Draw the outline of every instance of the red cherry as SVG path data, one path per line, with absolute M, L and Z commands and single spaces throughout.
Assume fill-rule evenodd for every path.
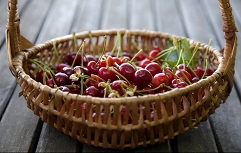
M 214 73 L 213 72 L 212 70 L 208 68 L 207 70 L 206 68 L 206 76 L 210 76 Z
M 100 66 L 94 61 L 90 61 L 87 65 L 86 67 L 89 71 L 90 74 L 94 74 L 97 75 L 100 68 Z
M 180 79 L 187 83 L 189 83 L 190 82 L 192 78 L 191 74 L 186 71 L 187 70 L 181 69 L 179 71 L 178 69 L 175 73 L 176 76 Z
M 131 58 L 127 56 L 122 56 L 121 58 L 121 62 L 124 63 L 125 63 L 131 60 Z
M 98 76 L 106 81 L 110 80 L 111 82 L 115 80 L 116 78 L 116 74 L 112 71 L 107 69 L 109 68 L 106 67 L 101 67 L 98 72 Z
M 124 76 L 127 80 L 132 81 L 134 77 L 135 71 L 136 71 L 134 67 L 129 63 L 124 63 L 120 65 L 119 68 L 119 73 Z
M 63 86 L 69 84 L 70 81 L 68 76 L 64 73 L 60 72 L 56 73 L 53 77 L 53 78 L 57 86 Z
M 64 92 L 69 92 L 70 91 L 68 87 L 64 86 L 60 86 L 58 87 L 59 89 L 60 90 Z
M 113 57 L 113 58 L 114 63 L 118 63 L 116 64 L 121 65 L 123 63 L 121 59 L 117 57 Z
M 87 56 L 86 54 L 83 60 L 83 64 L 85 67 L 88 63 L 88 62 L 92 61 L 96 61 L 96 58 L 92 55 L 87 54 Z
M 187 71 L 191 76 L 191 77 L 195 77 L 195 75 L 191 69 L 186 65 L 182 63 L 183 64 L 179 64 L 177 67 L 177 69 L 182 70 L 182 69 Z
M 46 85 L 47 85 L 52 88 L 54 88 L 54 84 L 52 79 L 48 79 L 47 81 L 46 79 Z
M 183 80 L 179 79 L 176 79 L 172 80 L 172 82 L 171 87 L 174 88 L 181 88 L 187 86 L 187 85 Z
M 71 65 L 74 63 L 74 66 L 81 65 L 82 55 L 80 53 L 74 52 L 70 52 L 65 56 L 67 56 L 66 60 L 67 58 L 67 62 L 70 66 Z M 75 63 L 74 61 L 75 58 Z
M 110 85 L 111 89 L 116 90 L 119 94 L 120 96 L 124 95 L 125 91 L 124 89 L 126 89 L 127 83 L 126 81 L 122 80 L 117 80 L 113 81 Z M 123 85 L 124 84 L 126 85 Z
M 150 62 L 151 64 L 151 60 L 149 59 L 145 59 L 141 61 L 140 60 L 139 66 L 143 68 L 145 68 Z
M 137 86 L 147 86 L 150 82 L 151 84 L 152 79 L 152 75 L 151 74 L 148 70 L 144 69 L 139 69 L 141 70 L 137 70 L 134 75 L 134 81 Z
M 110 56 L 104 56 L 100 61 L 99 65 L 101 66 L 99 67 L 106 67 L 107 65 L 108 62 L 108 66 L 113 66 L 114 62 L 113 58 Z
M 137 61 L 141 61 L 145 59 L 146 58 L 146 54 L 143 52 L 138 53 L 135 57 L 136 62 Z
M 153 50 L 149 52 L 148 57 L 149 60 L 155 60 L 153 59 L 157 58 L 157 56 L 159 52 L 159 50 Z
M 69 90 L 70 93 L 76 94 L 80 94 L 80 88 L 76 87 L 70 87 Z
M 86 82 L 87 86 L 96 86 L 94 87 L 99 88 L 98 85 L 101 81 L 100 78 L 96 77 L 98 76 L 92 75 L 91 75 L 89 79 L 88 78 Z
M 47 81 L 48 78 L 51 78 L 51 75 L 47 72 L 43 70 L 41 70 L 37 72 L 36 77 L 36 81 L 42 83 L 43 83 L 44 75 Z
M 91 86 L 87 88 L 86 88 L 83 94 L 84 95 L 88 95 L 94 97 L 99 97 L 100 96 L 100 92 L 99 89 L 95 88 L 97 87 Z
M 71 66 L 65 63 L 61 63 L 57 65 L 57 72 L 62 72 L 62 71 L 64 67 L 69 67 Z
M 154 75 L 161 72 L 162 71 L 160 65 L 159 64 L 155 62 L 152 62 L 148 64 L 145 68 L 146 69 L 152 74 L 153 77 Z
M 202 78 L 204 74 L 204 70 L 199 66 L 197 66 L 194 70 L 195 73 L 200 80 Z
M 152 79 L 152 84 L 155 86 L 153 87 L 157 87 L 161 85 L 162 84 L 167 84 L 167 75 L 166 77 L 165 73 L 158 73 L 155 75 L 154 76 Z
M 63 67 L 62 71 L 61 72 L 66 74 L 68 77 L 72 74 L 74 73 L 74 71 L 71 67 L 67 66 L 68 67 Z

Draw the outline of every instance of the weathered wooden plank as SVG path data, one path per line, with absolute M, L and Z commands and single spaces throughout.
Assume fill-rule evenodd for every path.
M 36 152 L 77 152 L 78 150 L 78 144 L 75 140 L 61 132 L 57 131 L 56 129 L 45 123 L 42 128 L 42 131 L 39 140 L 36 150 Z
M 129 2 L 130 7 L 129 10 L 130 14 L 129 18 L 130 26 L 129 24 L 130 29 L 140 29 L 155 30 L 154 19 L 153 15 L 154 16 L 152 9 L 151 1 L 143 0 L 133 0 Z
M 38 43 L 51 39 L 65 35 L 70 34 L 71 34 L 71 29 L 73 22 L 74 17 L 76 13 L 76 9 L 80 8 L 79 7 L 79 1 L 75 0 L 71 0 L 71 2 L 68 0 L 60 0 L 62 1 L 55 0 L 51 6 L 51 8 L 45 20 L 42 28 L 37 39 L 37 43 Z
M 37 116 L 33 115 L 33 113 L 26 107 L 26 103 L 23 97 L 17 97 L 20 90 L 19 85 L 14 93 L 4 114 L 0 123 L 0 136 L 1 134 L 0 143 L 0 150 L 5 152 L 14 151 L 23 151 L 21 152 L 33 151 L 37 135 L 39 131 L 40 123 Z M 6 72 L 5 69 L 7 69 L 6 51 L 1 52 L 1 60 L 4 61 L 1 65 L 1 74 L 2 79 L 6 80 L 5 83 L 1 82 L 1 89 L 7 87 L 6 92 L 8 92 L 7 89 L 12 90 L 12 87 L 14 87 L 13 82 L 16 82 L 12 76 L 10 72 Z M 22 14 L 20 19 L 27 20 L 28 16 L 27 16 L 26 12 L 32 12 L 29 9 L 32 5 L 39 6 L 47 9 L 50 3 L 50 0 L 46 0 L 42 1 L 31 1 Z M 36 7 L 34 12 L 42 12 L 38 14 L 38 18 L 32 18 L 31 21 L 36 22 L 42 22 L 45 16 L 45 12 L 40 9 Z M 29 31 L 32 33 L 26 33 L 27 36 L 30 36 L 30 40 L 34 40 L 33 36 L 37 36 L 40 26 L 34 26 L 37 29 Z M 28 28 L 28 25 L 25 24 L 25 28 Z M 8 93 L 11 94 L 11 92 Z
M 187 133 L 182 134 L 177 137 L 178 145 L 178 152 L 191 152 L 189 151 L 196 152 L 218 152 L 216 144 L 214 143 L 215 141 L 210 124 L 208 119 L 207 121 L 203 122 L 194 128 L 191 129 L 186 132 Z
M 26 105 L 25 99 L 22 97 L 18 97 L 18 94 L 21 90 L 19 86 L 18 85 L 11 99 L 4 115 L 0 123 L 0 150 L 3 152 L 28 152 L 28 151 L 32 152 L 34 147 L 34 145 L 31 141 L 35 141 L 36 137 L 35 133 L 37 129 L 37 125 L 39 120 L 37 116 L 33 115 L 32 111 L 27 108 Z
M 104 10 L 101 19 L 101 23 L 100 28 L 103 29 L 110 29 L 114 28 L 116 29 L 125 28 L 123 27 L 127 28 L 127 19 L 128 13 L 127 15 L 128 9 L 128 1 L 124 0 L 120 1 L 116 0 L 106 0 L 103 7 L 105 11 Z
M 182 16 L 180 14 L 177 5 L 176 7 L 177 0 L 168 0 L 168 2 L 161 1 L 159 0 L 155 0 L 154 3 L 156 14 L 155 19 L 157 27 L 157 31 L 159 31 L 176 35 L 182 36 L 186 36 L 185 30 L 184 27 L 182 20 Z

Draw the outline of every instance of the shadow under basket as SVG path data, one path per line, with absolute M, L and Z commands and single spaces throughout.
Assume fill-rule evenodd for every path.
M 117 46 L 131 55 L 135 55 L 133 43 L 144 52 L 148 53 L 155 44 L 162 48 L 166 47 L 168 41 L 174 37 L 179 37 L 170 34 L 145 30 L 132 30 L 122 29 L 100 30 L 76 33 L 75 36 L 77 44 L 73 40 L 73 35 L 69 35 L 50 40 L 43 43 L 34 45 L 20 35 L 19 26 L 19 20 L 16 0 L 9 0 L 9 16 L 6 28 L 6 34 L 7 50 L 10 70 L 16 78 L 22 90 L 21 94 L 25 97 L 28 107 L 45 122 L 60 131 L 86 144 L 106 148 L 135 148 L 139 146 L 145 146 L 149 144 L 162 143 L 167 139 L 171 139 L 193 127 L 205 120 L 227 99 L 232 89 L 233 83 L 234 68 L 237 45 L 236 29 L 229 2 L 229 0 L 219 0 L 222 15 L 225 44 L 223 49 L 219 51 L 207 45 L 200 43 L 197 53 L 198 64 L 203 64 L 207 58 L 209 68 L 215 71 L 213 74 L 195 83 L 189 85 L 183 88 L 176 88 L 166 92 L 141 96 L 137 96 L 116 98 L 105 98 L 86 96 L 78 94 L 73 94 L 50 87 L 39 82 L 35 81 L 36 71 L 37 65 L 28 60 L 31 59 L 47 64 L 51 61 L 52 66 L 56 66 L 60 63 L 58 59 L 52 59 L 55 53 L 54 42 L 56 46 L 60 58 L 72 51 L 77 51 L 76 48 L 80 48 L 81 44 L 85 43 L 83 50 L 86 54 L 95 54 L 95 50 L 103 50 L 110 51 L 115 45 L 117 39 L 121 40 L 119 46 Z M 196 46 L 199 42 L 187 39 L 191 49 Z

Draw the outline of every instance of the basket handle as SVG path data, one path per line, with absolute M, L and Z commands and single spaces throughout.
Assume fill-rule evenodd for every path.
M 21 35 L 19 26 L 20 24 L 20 20 L 18 10 L 17 8 L 18 0 L 8 0 L 8 19 L 6 27 L 6 37 L 7 49 L 9 65 L 10 70 L 14 71 L 14 68 L 12 63 L 12 59 L 16 54 L 22 50 L 27 48 L 33 46 L 33 44 Z M 223 64 L 223 68 L 219 71 L 226 73 L 226 68 L 230 65 L 230 61 L 232 61 L 233 55 L 235 43 L 237 42 L 236 33 L 238 31 L 235 25 L 235 22 L 232 13 L 232 8 L 230 4 L 230 0 L 218 0 L 221 12 L 223 24 L 223 29 L 225 41 L 225 44 L 223 52 L 223 59 L 221 64 Z

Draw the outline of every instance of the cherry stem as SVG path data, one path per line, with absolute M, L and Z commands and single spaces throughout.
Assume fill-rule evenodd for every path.
M 141 48 L 132 58 L 129 62 L 131 62 L 135 59 L 137 55 L 143 51 Z
M 117 54 L 117 58 L 118 57 L 122 55 L 122 39 L 121 41 L 122 38 L 120 33 L 118 30 L 117 34 L 117 38 L 119 42 L 119 46 Z
M 136 90 L 137 93 L 141 93 L 145 92 L 154 91 L 164 86 L 164 83 L 161 84 L 155 88 L 150 89 L 146 90 Z
M 73 68 L 78 55 L 81 50 L 82 50 L 85 43 L 85 42 L 84 40 L 81 44 L 81 45 L 78 50 L 76 54 L 72 64 L 71 67 L 72 68 Z
M 205 61 L 203 63 L 203 68 L 205 68 L 207 64 L 205 59 L 207 58 L 207 54 L 212 41 L 210 38 L 208 45 L 208 46 L 205 51 L 204 58 Z
M 74 30 L 72 33 L 73 47 L 73 51 L 76 52 L 77 41 L 76 36 Z
M 190 62 L 186 65 L 189 66 L 191 64 L 191 60 L 192 62 L 200 46 L 200 43 L 197 43 L 193 51 L 193 54 L 189 61 Z M 192 68 L 194 68 L 193 66 Z

